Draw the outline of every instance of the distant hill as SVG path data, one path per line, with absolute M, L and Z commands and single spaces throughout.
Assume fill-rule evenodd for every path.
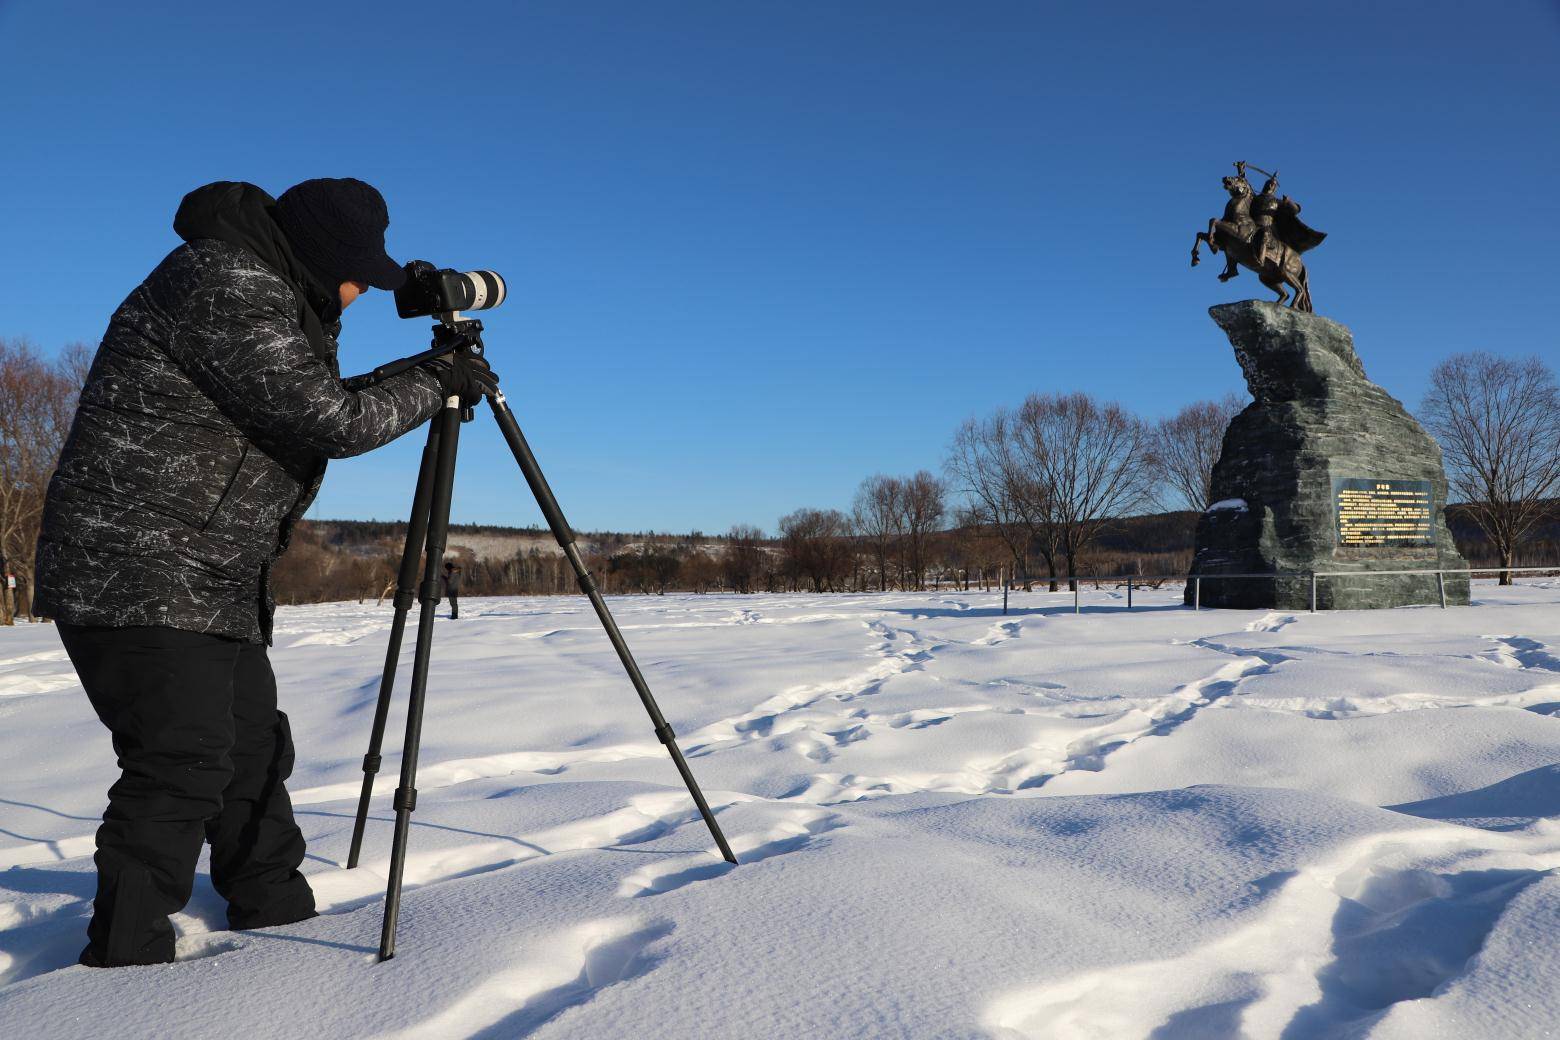
M 449 529 L 448 551 L 482 562 L 504 561 L 533 553 L 561 556 L 561 551 L 548 528 L 471 524 L 452 524 Z M 404 544 L 406 525 L 404 521 L 317 520 L 305 522 L 323 544 L 356 556 L 376 558 L 386 553 L 398 556 Z M 577 532 L 576 539 L 582 553 L 608 555 L 637 549 L 647 541 L 663 544 L 674 544 L 707 552 L 717 552 L 723 542 L 717 538 L 709 538 L 698 532 L 683 534 L 596 532 Z
M 1472 566 L 1481 567 L 1497 565 L 1500 561 L 1489 541 L 1478 527 L 1467 506 L 1455 504 L 1447 508 L 1447 522 L 1459 550 Z M 1527 541 L 1516 565 L 1543 566 L 1560 563 L 1560 499 L 1549 501 L 1548 516 L 1539 522 Z

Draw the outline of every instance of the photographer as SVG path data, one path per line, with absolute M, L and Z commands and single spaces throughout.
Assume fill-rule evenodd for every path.
M 360 180 L 322 179 L 302 182 L 274 200 L 254 185 L 219 181 L 188 194 L 177 211 L 173 229 L 184 240 L 115 311 L 95 359 L 47 498 L 37 557 L 36 611 L 52 617 L 94 709 L 110 732 L 120 768 L 97 839 L 98 889 L 81 963 L 97 966 L 161 963 L 175 958 L 170 916 L 188 902 L 203 840 L 211 844 L 211 874 L 234 929 L 282 925 L 315 916 L 313 893 L 298 869 L 305 851 L 284 785 L 293 765 L 293 746 L 267 655 L 273 611 L 268 572 L 319 488 L 327 459 L 355 456 L 386 444 L 431 418 L 452 395 L 472 404 L 497 384 L 484 361 L 464 356 L 430 363 L 371 386 L 364 377 L 341 380 L 336 358 L 340 313 L 370 286 L 394 291 L 407 276 L 384 250 L 388 214 L 380 193 Z
M 453 561 L 446 561 L 443 566 L 444 571 L 442 581 L 443 591 L 450 604 L 451 611 L 449 619 L 454 620 L 459 618 L 459 595 L 462 583 L 462 567 Z

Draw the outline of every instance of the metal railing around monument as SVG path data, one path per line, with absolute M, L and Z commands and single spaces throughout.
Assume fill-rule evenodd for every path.
M 1110 583 L 1119 587 L 1125 583 L 1127 593 L 1125 609 L 1132 610 L 1134 588 L 1159 587 L 1165 582 L 1185 582 L 1192 587 L 1192 609 L 1201 610 L 1201 587 L 1203 580 L 1297 579 L 1309 581 L 1310 593 L 1309 608 L 1311 613 L 1317 613 L 1319 580 L 1342 577 L 1356 578 L 1383 575 L 1436 575 L 1440 608 L 1448 608 L 1445 580 L 1447 575 L 1466 575 L 1470 582 L 1475 574 L 1487 575 L 1541 573 L 1560 577 L 1560 564 L 1551 566 L 1426 569 L 1353 570 L 1349 571 L 1181 574 L 1171 575 L 1083 575 L 1056 579 L 1069 582 L 1072 587 L 1075 614 L 1081 613 L 1081 587 L 1091 582 L 1098 589 L 1101 584 Z M 1007 614 L 1011 583 L 1003 581 L 1003 614 Z

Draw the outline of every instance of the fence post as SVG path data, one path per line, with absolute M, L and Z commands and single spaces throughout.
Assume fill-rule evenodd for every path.
M 1310 575 L 1310 612 L 1314 614 L 1317 610 L 1318 595 L 1317 594 L 1317 574 L 1313 570 Z
M 1133 581 L 1129 576 L 1127 584 L 1127 609 L 1131 610 L 1133 606 Z
M 1193 579 L 1194 585 L 1194 610 L 1200 610 L 1200 589 L 1201 579 L 1200 575 L 1195 575 Z
M 1438 590 L 1440 605 L 1442 609 L 1447 609 L 1446 593 L 1443 570 L 1437 570 L 1436 574 L 1438 586 Z
M 999 569 L 999 582 L 1001 583 L 1003 591 L 1003 615 L 1006 616 L 1008 612 L 1008 585 L 1006 578 L 1005 567 Z
M 1075 615 L 1081 613 L 1080 601 L 1081 593 L 1081 583 L 1075 580 L 1073 583 Z

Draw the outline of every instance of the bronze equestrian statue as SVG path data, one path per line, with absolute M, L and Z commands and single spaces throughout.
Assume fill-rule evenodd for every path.
M 1198 248 L 1205 242 L 1214 254 L 1225 252 L 1226 268 L 1218 277 L 1222 283 L 1238 276 L 1241 265 L 1254 271 L 1265 286 L 1277 292 L 1280 305 L 1290 300 L 1285 285 L 1296 291 L 1290 306 L 1306 312 L 1314 311 L 1302 254 L 1322 242 L 1326 235 L 1310 228 L 1298 219 L 1301 206 L 1286 195 L 1279 198 L 1277 173 L 1269 174 L 1261 193 L 1255 195 L 1245 175 L 1246 162 L 1236 162 L 1237 175 L 1223 177 L 1223 186 L 1230 195 L 1222 219 L 1210 219 L 1207 231 L 1196 234 L 1191 261 L 1193 267 L 1200 262 Z

